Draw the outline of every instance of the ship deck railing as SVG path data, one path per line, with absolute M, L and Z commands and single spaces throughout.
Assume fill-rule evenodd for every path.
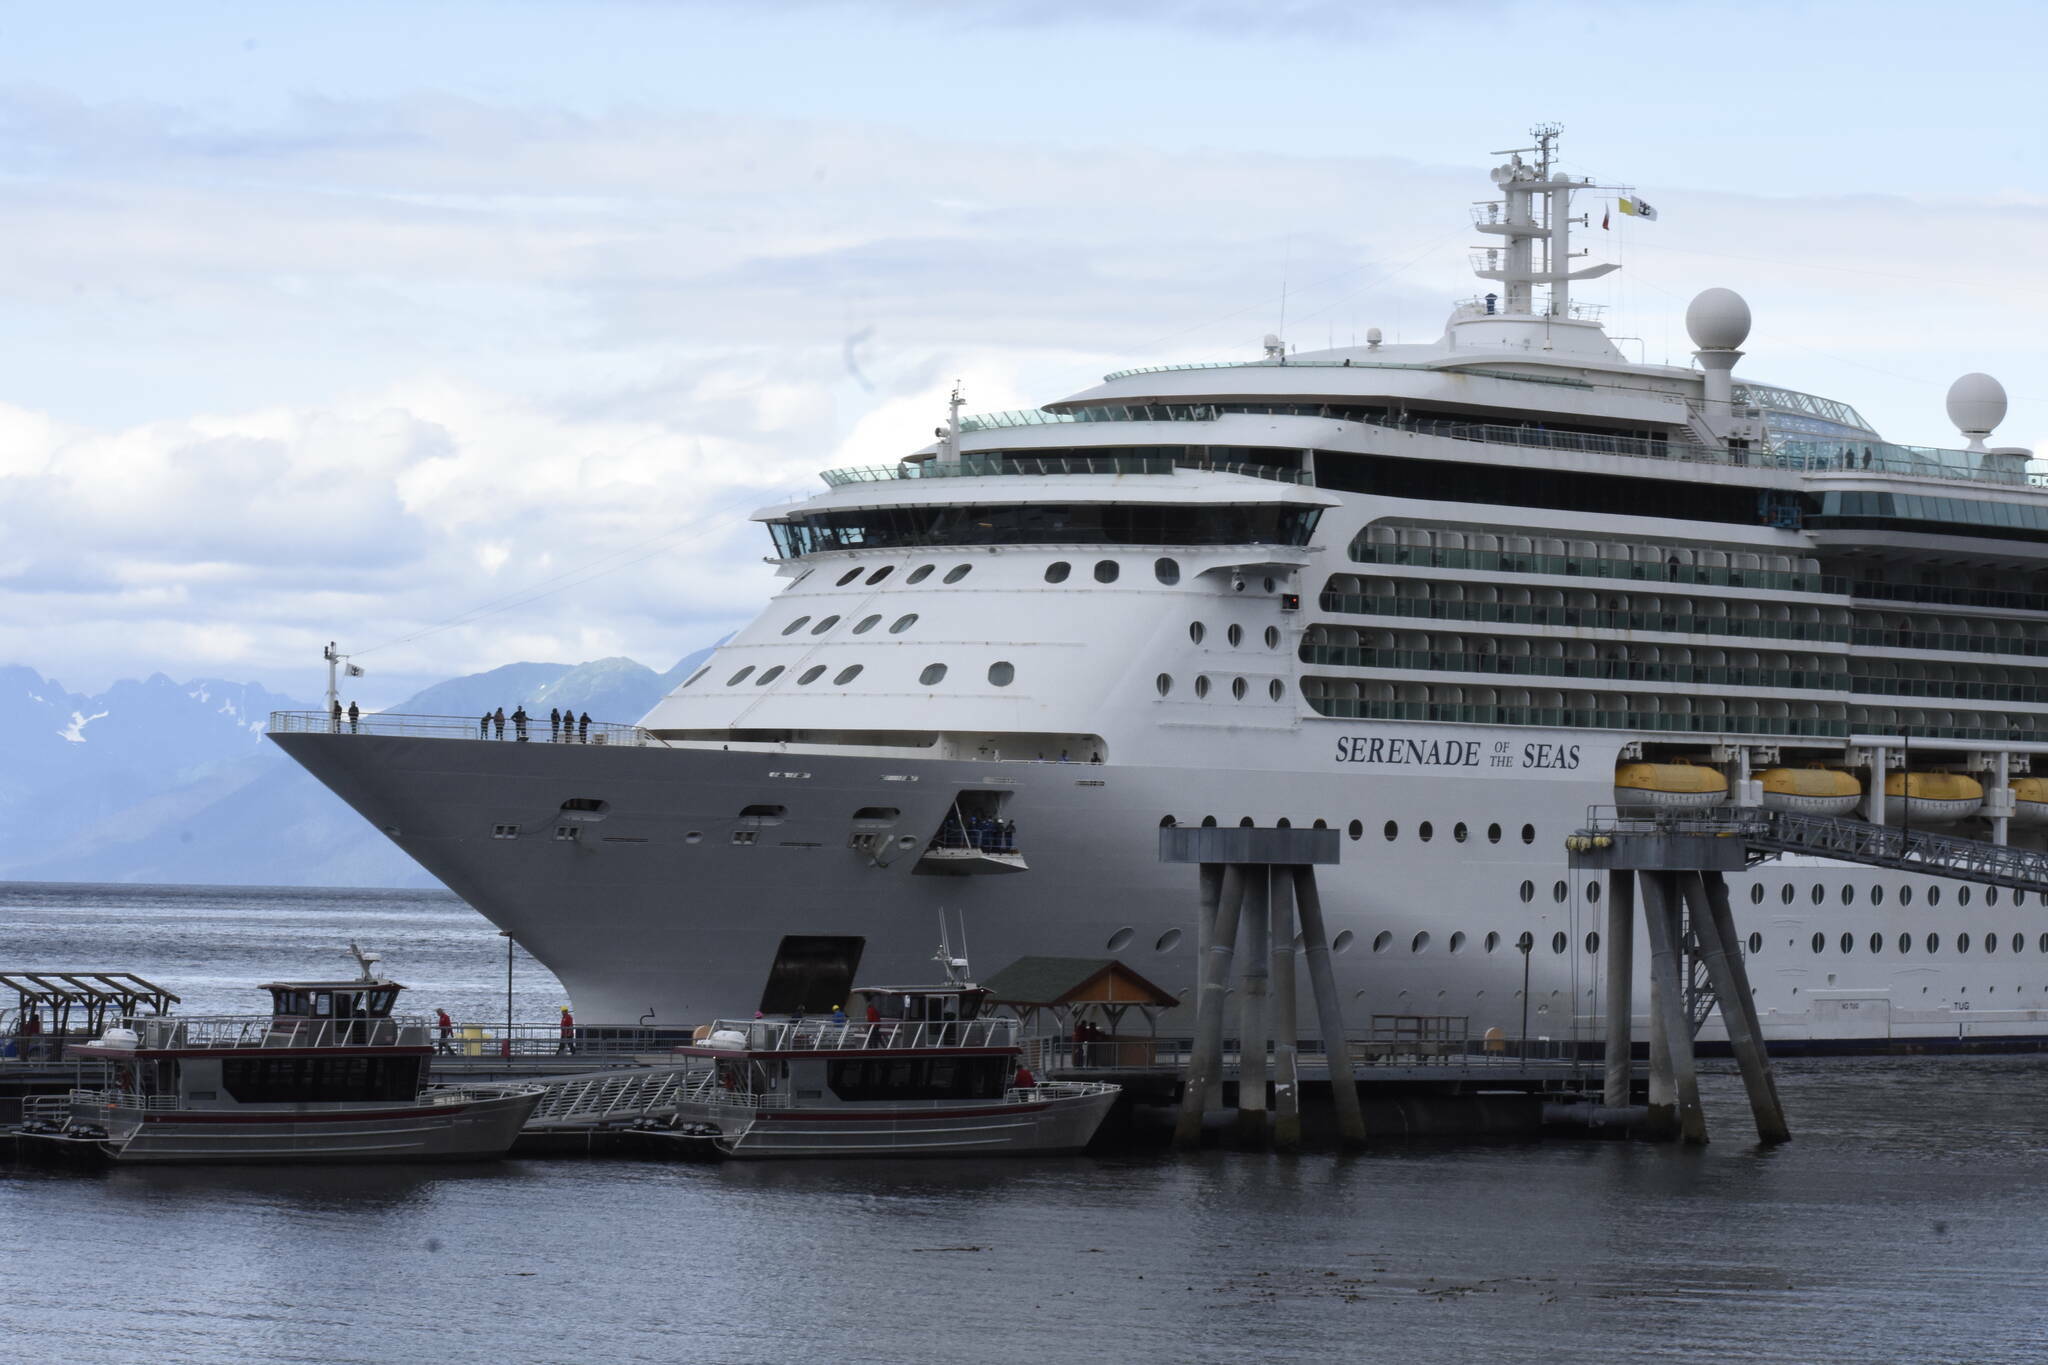
M 1019 1021 L 1005 1018 L 979 1018 L 967 1020 L 849 1020 L 844 1023 L 809 1018 L 798 1020 L 719 1020 L 709 1027 L 704 1039 L 691 1044 L 716 1050 L 782 1052 L 986 1048 L 1016 1047 Z M 720 1033 L 741 1034 L 747 1041 L 727 1049 L 709 1040 Z
M 363 713 L 353 722 L 345 714 L 337 721 L 329 711 L 272 711 L 269 720 L 270 734 L 311 733 L 343 735 L 460 738 L 510 743 L 515 742 L 638 746 L 656 743 L 646 730 L 634 725 L 593 721 L 589 727 L 550 727 L 545 716 L 536 720 L 530 715 L 523 729 L 508 717 L 501 729 L 494 720 L 488 726 L 478 717 L 391 713 Z
M 827 485 L 921 479 L 1017 476 L 1099 475 L 1171 475 L 1177 470 L 1224 473 L 1288 483 L 1309 483 L 1307 472 L 1286 466 L 1245 462 L 1214 461 L 1192 456 L 1081 456 L 969 455 L 953 461 L 908 461 L 892 466 L 848 467 L 823 471 L 820 476 Z
M 138 1035 L 138 1050 L 334 1049 L 372 1047 L 422 1047 L 431 1044 L 431 1020 L 415 1016 L 343 1019 L 282 1019 L 268 1015 L 133 1017 L 124 1024 Z M 116 1059 L 125 1048 L 110 1045 L 101 1052 Z

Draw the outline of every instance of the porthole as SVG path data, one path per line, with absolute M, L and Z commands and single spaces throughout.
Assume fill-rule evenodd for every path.
M 836 586 L 845 586 L 859 577 L 863 571 L 860 567 L 856 566 L 850 569 L 837 580 Z
M 736 686 L 754 672 L 755 666 L 749 665 L 742 668 L 729 678 L 727 686 Z
M 894 565 L 886 565 L 871 573 L 865 581 L 865 585 L 870 586 L 876 585 L 893 573 Z
M 1207 697 L 1210 688 L 1208 675 L 1198 675 L 1193 685 L 1195 694 L 1198 699 Z
M 1281 645 L 1281 634 L 1278 628 L 1273 626 L 1267 626 L 1262 634 L 1266 645 L 1270 650 L 1278 650 Z
M 1093 571 L 1093 576 L 1097 582 L 1106 584 L 1116 582 L 1120 573 L 1120 564 L 1114 560 L 1103 560 L 1097 562 Z
M 1246 584 L 1242 578 L 1234 578 L 1232 582 L 1233 591 L 1242 592 L 1245 590 Z
M 1496 932 L 1488 932 L 1485 937 L 1483 947 L 1488 954 L 1493 953 L 1499 946 L 1501 936 Z
M 1898 894 L 1900 907 L 1909 907 L 1913 904 L 1914 893 L 1913 888 L 1909 885 L 1899 887 Z
M 1168 696 L 1172 690 L 1173 682 L 1171 675 L 1162 672 L 1155 678 L 1155 685 L 1158 695 L 1162 697 Z
M 990 665 L 987 673 L 988 681 L 995 687 L 1006 687 L 1013 682 L 1015 674 L 1014 665 L 1007 661 L 999 661 Z
M 1931 908 L 1939 905 L 1941 900 L 1941 888 L 1937 886 L 1929 886 L 1926 890 L 1926 903 Z
M 1933 954 L 1939 952 L 1940 942 L 1939 934 L 1930 932 L 1926 935 L 1925 942 L 1927 952 Z
M 1753 931 L 1749 936 L 1747 944 L 1747 952 L 1753 956 L 1760 953 L 1763 943 L 1762 933 Z
M 2048 955 L 2048 932 L 2040 933 L 2037 943 L 2037 951 Z
M 1393 842 L 1398 838 L 1399 832 L 1398 822 L 1390 820 L 1383 825 L 1383 836 L 1386 841 Z
M 808 685 L 812 683 L 826 671 L 826 665 L 820 664 L 811 667 L 803 672 L 796 681 L 800 685 Z
M 853 627 L 851 633 L 857 635 L 866 633 L 881 621 L 880 614 L 873 614 L 864 618 Z
M 1162 817 L 1158 826 L 1162 829 L 1176 828 L 1178 822 L 1173 815 L 1169 814 Z
M 1956 946 L 1958 953 L 1967 954 L 1970 950 L 1972 937 L 1967 931 L 1957 934 Z
M 1241 701 L 1246 697 L 1248 690 L 1247 680 L 1241 676 L 1233 679 L 1231 690 L 1233 698 Z
M 1554 883 L 1553 892 L 1553 899 L 1555 903 L 1562 903 L 1567 899 L 1569 887 L 1566 881 L 1560 880 Z
M 1430 842 L 1433 838 L 1434 829 L 1431 821 L 1421 821 L 1417 828 L 1418 838 L 1423 842 Z
M 1985 903 L 1987 907 L 1996 907 L 1999 902 L 1999 888 L 1993 887 L 1985 890 Z
M 1600 949 L 1600 934 L 1596 931 L 1589 931 L 1585 937 L 1585 951 L 1588 955 L 1597 954 Z
M 1972 901 L 1972 887 L 1965 885 L 1958 888 L 1956 892 L 1957 903 L 1959 907 L 1967 907 Z
M 1232 648 L 1237 647 L 1241 644 L 1243 636 L 1242 628 L 1239 624 L 1233 623 L 1227 627 L 1226 638 L 1228 643 Z
M 1202 622 L 1197 621 L 1190 623 L 1189 632 L 1192 642 L 1198 645 L 1202 643 L 1206 634 L 1206 628 Z
M 1532 903 L 1535 892 L 1535 886 L 1532 880 L 1524 880 L 1519 886 L 1519 897 L 1522 903 Z
M 1898 951 L 1902 954 L 1909 954 L 1912 949 L 1913 941 L 1912 935 L 1908 932 L 1901 932 L 1898 937 Z
M 1596 880 L 1588 883 L 1586 890 L 1585 897 L 1589 904 L 1597 904 L 1601 896 L 1601 884 Z
M 1353 931 L 1347 929 L 1339 932 L 1333 939 L 1331 943 L 1331 949 L 1333 953 L 1344 953 L 1350 948 L 1355 940 L 1355 935 Z
M 1044 580 L 1048 583 L 1056 584 L 1066 581 L 1071 571 L 1071 564 L 1065 561 L 1057 561 L 1048 565 L 1044 572 Z
M 803 615 L 793 620 L 784 627 L 781 634 L 785 636 L 792 635 L 804 626 L 809 623 L 812 618 L 808 615 Z
M 763 672 L 755 681 L 755 686 L 764 686 L 772 682 L 786 671 L 783 665 L 776 665 Z
M 1415 934 L 1411 941 L 1411 953 L 1418 954 L 1427 950 L 1432 938 L 1426 930 Z
M 1535 839 L 1535 827 L 1531 824 L 1525 824 L 1521 831 L 1521 841 L 1526 845 L 1534 844 Z
M 920 685 L 931 686 L 942 681 L 947 674 L 947 665 L 943 663 L 933 663 L 926 666 L 919 676 Z
M 1469 828 L 1464 822 L 1459 822 L 1454 825 L 1453 832 L 1454 841 L 1461 843 L 1467 842 L 1469 837 Z
M 1452 954 L 1460 953 L 1468 938 L 1463 931 L 1453 932 L 1448 942 L 1448 951 Z
M 1826 941 L 1824 933 L 1816 932 L 1811 937 L 1811 947 L 1813 952 L 1817 954 L 1824 950 Z
M 942 583 L 949 584 L 957 583 L 966 577 L 971 571 L 973 565 L 966 563 L 961 563 L 949 570 L 942 579 Z
M 1789 905 L 1793 903 L 1795 896 L 1793 884 L 1787 883 L 1781 886 L 1780 897 L 1782 904 Z
M 1551 946 L 1554 954 L 1561 954 L 1566 951 L 1568 944 L 1568 937 L 1562 930 L 1553 934 Z
M 1120 928 L 1112 934 L 1105 944 L 1106 951 L 1118 952 L 1127 946 L 1135 936 L 1135 929 L 1128 926 Z
M 934 572 L 935 565 L 923 564 L 911 571 L 906 578 L 906 584 L 913 584 L 920 583 Z
M 1355 841 L 1361 839 L 1364 829 L 1361 821 L 1354 819 L 1349 824 L 1347 830 L 1349 838 Z
M 1183 931 L 1178 928 L 1170 928 L 1160 935 L 1155 942 L 1155 951 L 1161 953 L 1168 953 L 1177 948 L 1183 937 Z
M 833 680 L 834 685 L 843 686 L 851 681 L 861 673 L 864 666 L 860 664 L 854 664 L 840 671 Z
M 1868 944 L 1871 954 L 1880 954 L 1883 950 L 1885 941 L 1883 933 L 1874 931 L 1869 936 Z
M 1498 844 L 1502 836 L 1502 827 L 1497 823 L 1493 823 L 1488 826 L 1487 836 L 1489 843 Z
M 1180 579 L 1180 568 L 1176 560 L 1168 557 L 1162 557 L 1155 560 L 1154 567 L 1155 577 L 1161 584 L 1168 585 L 1177 584 Z
M 1761 904 L 1764 898 L 1765 890 L 1761 882 L 1752 884 L 1750 891 L 1750 900 L 1752 904 Z
M 1810 888 L 1810 901 L 1816 906 L 1824 904 L 1825 899 L 1825 889 L 1822 884 L 1816 883 Z
M 683 685 L 686 688 L 694 684 L 702 678 L 709 670 L 710 666 L 707 664 L 699 669 L 690 676 Z
M 1853 952 L 1855 941 L 1853 932 L 1845 931 L 1840 934 L 1839 949 L 1844 955 Z
M 1201 827 L 1206 828 L 1214 828 L 1218 826 L 1218 822 L 1215 816 L 1205 816 L 1201 823 Z
M 1999 938 L 1995 931 L 1983 934 L 1983 951 L 1987 953 L 1994 953 L 1998 950 Z
M 1885 887 L 1881 885 L 1875 885 L 1869 889 L 1869 898 L 1871 906 L 1882 906 L 1885 900 L 1886 894 Z
M 1268 694 L 1271 701 L 1277 703 L 1283 701 L 1285 694 L 1284 684 L 1278 679 L 1269 680 L 1268 689 Z
M 842 619 L 839 615 L 831 615 L 820 620 L 817 624 L 813 626 L 810 633 L 815 636 L 826 633 Z
M 2025 892 L 2016 890 L 2012 892 L 2012 903 L 2015 908 L 2023 908 L 2025 904 Z
M 1372 952 L 1377 953 L 1384 952 L 1391 944 L 1393 937 L 1392 932 L 1383 930 L 1376 935 L 1372 943 Z
M 2018 932 L 2014 932 L 2011 937 L 2011 951 L 2018 954 L 2024 950 L 2024 936 Z
M 1854 887 L 1848 884 L 1844 884 L 1841 889 L 1840 898 L 1842 905 L 1847 906 L 1854 905 Z
M 889 633 L 899 634 L 911 627 L 919 619 L 917 613 L 909 613 L 899 618 L 889 626 Z

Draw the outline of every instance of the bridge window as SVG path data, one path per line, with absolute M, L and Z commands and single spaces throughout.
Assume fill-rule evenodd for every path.
M 768 524 L 777 551 L 784 559 L 833 550 L 948 545 L 1090 544 L 1142 546 L 1245 545 L 1307 546 L 1322 509 L 1268 504 L 1231 506 L 1106 503 L 1033 505 L 981 506 L 916 504 L 896 507 L 830 510 L 798 514 Z M 856 567 L 840 580 L 842 586 L 866 570 Z M 966 565 L 952 572 L 964 577 Z
M 1044 572 L 1044 580 L 1048 583 L 1055 584 L 1063 582 L 1067 579 L 1071 571 L 1071 563 L 1064 561 L 1055 561 L 1047 566 Z

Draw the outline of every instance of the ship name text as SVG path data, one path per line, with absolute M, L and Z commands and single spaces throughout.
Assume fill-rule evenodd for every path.
M 1575 770 L 1580 766 L 1581 745 L 1556 743 L 1466 740 L 1421 739 L 1348 734 L 1337 738 L 1335 762 L 1389 766 L 1479 769 Z

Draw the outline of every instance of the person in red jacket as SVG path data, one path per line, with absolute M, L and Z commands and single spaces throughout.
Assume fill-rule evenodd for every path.
M 452 1044 L 453 1022 L 451 1017 L 444 1008 L 436 1008 L 436 1018 L 439 1034 L 438 1052 L 444 1054 L 453 1054 Z
M 569 1007 L 565 1005 L 560 1009 L 560 1041 L 557 1053 L 573 1053 L 574 1019 Z
M 1036 1080 L 1034 1075 L 1026 1065 L 1020 1062 L 1012 1083 L 1013 1088 L 1020 1089 L 1030 1089 L 1036 1085 Z

